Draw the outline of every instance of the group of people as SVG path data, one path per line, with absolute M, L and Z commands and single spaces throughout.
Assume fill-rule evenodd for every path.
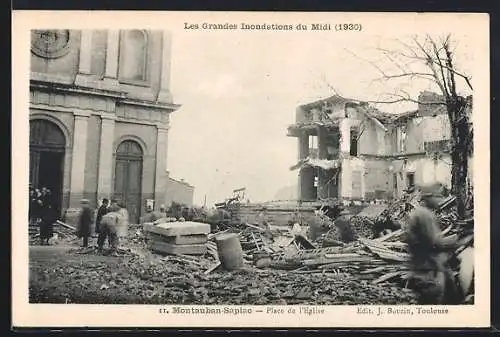
M 53 223 L 58 220 L 59 215 L 57 210 L 54 205 L 51 191 L 48 187 L 36 188 L 32 188 L 30 185 L 29 193 L 30 197 L 29 212 L 29 218 L 30 224 L 40 226 L 40 235 L 41 245 L 49 245 L 49 240 L 53 235 Z
M 160 219 L 166 218 L 167 217 L 167 213 L 164 205 L 161 205 L 160 208 L 159 213 L 158 211 L 154 211 L 152 206 L 148 205 L 146 208 L 146 213 L 142 219 L 141 223 L 150 223 Z
M 116 200 L 112 200 L 111 203 L 106 198 L 102 200 L 101 206 L 97 209 L 97 213 L 95 219 L 95 232 L 98 236 L 97 241 L 98 251 L 102 253 L 106 239 L 107 239 L 111 250 L 111 255 L 116 255 L 117 253 L 119 242 L 119 237 L 118 233 L 120 224 L 126 220 L 127 215 L 122 212 L 125 208 L 124 205 Z M 83 247 L 88 247 L 89 239 L 92 235 L 93 212 L 89 204 L 89 200 L 85 199 L 81 200 L 82 208 L 79 217 L 77 236 L 83 239 Z

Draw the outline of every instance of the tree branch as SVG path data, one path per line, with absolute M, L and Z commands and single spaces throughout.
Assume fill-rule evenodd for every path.
M 446 56 L 447 54 L 447 59 L 445 64 L 450 68 L 453 69 L 452 56 L 451 52 L 447 43 L 444 45 Z M 448 71 L 449 77 L 450 85 L 454 94 L 456 95 L 456 84 L 454 74 L 454 72 L 450 71 Z
M 341 93 L 332 85 L 328 82 L 324 74 L 323 75 L 323 80 L 329 89 L 333 91 L 336 94 L 334 95 L 340 96 L 342 97 Z
M 407 72 L 398 74 L 390 75 L 386 75 L 382 78 L 379 78 L 379 80 L 382 79 L 389 79 L 407 77 L 412 77 L 429 76 L 434 77 L 434 75 L 430 73 L 416 72 Z
M 383 69 L 379 67 L 376 63 L 370 60 L 365 59 L 357 55 L 353 52 L 349 50 L 346 48 L 343 49 L 355 57 L 368 63 L 369 63 L 375 68 L 384 76 L 386 76 L 386 74 L 383 70 Z
M 414 41 L 415 43 L 426 57 L 426 65 L 430 68 L 433 73 L 436 80 L 436 84 L 438 85 L 441 90 L 443 95 L 447 98 L 447 92 L 446 88 L 440 80 L 438 73 L 434 65 L 432 57 L 425 48 L 418 40 L 415 36 Z M 444 82 L 444 77 L 443 80 Z
M 447 84 L 447 79 L 445 76 L 442 62 L 439 55 L 439 51 L 436 45 L 436 44 L 429 35 L 427 35 L 427 39 L 431 44 L 433 48 L 437 61 L 441 75 L 442 80 L 442 84 L 445 90 L 445 97 L 449 97 L 455 93 L 450 92 L 448 87 Z M 431 57 L 430 59 L 432 61 L 433 61 Z
M 446 106 L 446 102 L 441 101 L 437 101 L 433 102 L 427 101 L 422 102 L 417 99 L 414 99 L 408 96 L 406 96 L 395 94 L 389 94 L 387 95 L 397 97 L 393 100 L 375 100 L 363 101 L 367 103 L 380 104 L 391 104 L 405 102 L 410 102 L 419 104 L 424 105 L 441 105 Z
M 422 61 L 427 61 L 431 60 L 434 64 L 439 65 L 437 61 L 428 55 L 424 57 L 416 53 L 413 47 L 404 42 L 400 40 L 396 39 L 396 41 L 410 51 L 414 55 L 409 55 L 402 52 L 397 52 L 381 48 L 377 48 L 378 50 L 411 59 Z M 460 72 L 453 68 L 451 68 L 445 64 L 441 65 L 449 71 L 453 72 L 456 75 L 462 78 L 470 89 L 473 90 L 471 82 L 471 77 L 464 74 Z M 416 42 L 417 46 L 420 44 Z M 421 50 L 422 48 L 422 46 L 419 46 Z M 424 49 L 421 51 L 426 51 Z M 426 53 L 424 52 L 424 54 L 428 54 Z

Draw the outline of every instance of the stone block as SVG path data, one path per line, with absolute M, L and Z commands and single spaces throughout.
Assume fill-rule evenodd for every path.
M 176 236 L 170 236 L 166 237 L 158 234 L 149 232 L 147 233 L 147 237 L 152 240 L 172 244 L 182 245 L 189 244 L 205 244 L 208 240 L 208 236 L 205 234 L 188 235 Z
M 180 222 L 164 223 L 155 225 L 148 223 L 144 224 L 143 228 L 145 232 L 149 232 L 158 234 L 164 236 L 179 236 L 186 235 L 209 234 L 211 229 L 209 224 L 193 222 L 186 221 L 188 222 Z

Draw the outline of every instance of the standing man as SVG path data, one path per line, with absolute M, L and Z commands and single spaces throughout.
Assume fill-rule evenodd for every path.
M 95 226 L 95 231 L 98 235 L 99 234 L 100 228 L 100 223 L 103 216 L 108 212 L 109 200 L 106 198 L 105 197 L 102 201 L 102 203 L 97 212 Z
M 49 245 L 49 240 L 53 235 L 53 223 L 57 220 L 57 216 L 53 207 L 51 192 L 49 189 L 44 187 L 42 190 L 41 203 L 42 204 L 40 218 L 41 218 L 40 227 L 40 237 L 43 245 Z
M 410 262 L 413 273 L 413 288 L 418 293 L 419 299 L 419 304 L 425 305 L 434 304 L 459 304 L 461 297 L 459 289 L 456 284 L 450 267 L 448 263 L 451 256 L 449 248 L 453 248 L 453 243 L 449 244 L 445 244 L 442 240 L 441 231 L 437 220 L 431 209 L 435 207 L 439 200 L 443 198 L 442 194 L 437 192 L 432 186 L 428 186 L 421 189 L 421 205 L 415 207 L 411 213 L 408 221 L 408 225 L 406 229 L 408 249 L 411 257 Z
M 166 218 L 167 216 L 166 209 L 164 204 L 163 203 L 160 207 L 160 218 Z
M 81 202 L 82 207 L 79 218 L 79 223 L 77 235 L 79 238 L 83 238 L 83 243 L 82 247 L 88 247 L 88 241 L 91 234 L 92 212 L 89 206 L 89 200 L 85 199 L 82 199 Z
M 146 209 L 146 213 L 143 217 L 142 219 L 142 223 L 150 223 L 155 221 L 156 219 L 155 215 L 153 211 L 153 209 L 151 205 L 147 205 Z

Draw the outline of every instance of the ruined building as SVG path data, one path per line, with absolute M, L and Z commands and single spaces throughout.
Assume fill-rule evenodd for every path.
M 33 30 L 31 40 L 30 104 L 30 182 L 33 187 L 49 187 L 54 195 L 54 205 L 62 215 L 67 209 L 68 221 L 80 206 L 80 199 L 87 198 L 94 207 L 101 198 L 115 198 L 125 202 L 132 222 L 136 222 L 144 209 L 145 201 L 153 198 L 158 206 L 171 199 L 166 194 L 170 180 L 166 169 L 168 138 L 170 114 L 179 108 L 173 101 L 170 89 L 170 58 L 171 42 L 169 33 L 161 31 L 131 30 Z
M 428 91 L 420 94 L 418 110 L 398 114 L 384 113 L 366 103 L 335 96 L 299 106 L 296 112 L 296 123 L 288 127 L 288 136 L 298 138 L 298 163 L 290 168 L 299 171 L 298 199 L 302 201 L 312 201 L 328 199 L 359 200 L 389 199 L 401 195 L 405 189 L 412 186 L 435 182 L 451 186 L 450 127 L 445 105 L 428 104 L 424 102 L 435 102 L 442 98 Z M 470 160 L 469 174 L 472 178 L 472 160 Z

